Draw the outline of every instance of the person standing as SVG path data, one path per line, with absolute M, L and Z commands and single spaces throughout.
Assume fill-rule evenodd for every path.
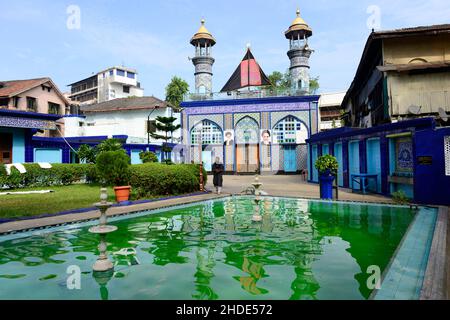
M 223 183 L 223 179 L 224 165 L 220 163 L 220 158 L 218 157 L 216 157 L 215 162 L 212 167 L 213 175 L 213 183 L 216 189 L 216 193 L 221 195 L 221 191 Z

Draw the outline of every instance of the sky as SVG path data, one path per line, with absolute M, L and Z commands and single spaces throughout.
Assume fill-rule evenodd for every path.
M 194 67 L 188 57 L 194 56 L 194 49 L 189 43 L 190 39 L 198 29 L 202 18 L 206 19 L 206 26 L 218 42 L 213 48 L 215 63 L 213 67 L 213 92 L 219 92 L 244 56 L 247 44 L 251 45 L 252 52 L 266 74 L 276 71 L 284 72 L 290 67 L 287 55 L 288 42 L 283 35 L 294 19 L 296 8 L 300 9 L 301 15 L 314 31 L 309 43 L 314 52 L 311 58 L 311 76 L 319 77 L 320 93 L 346 91 L 353 78 L 372 27 L 384 30 L 433 24 L 450 23 L 450 0 L 276 0 L 217 1 L 213 0 L 90 0 L 50 0 L 0 0 L 0 24 L 2 28 L 2 48 L 0 52 L 0 81 L 49 76 L 63 92 L 68 91 L 67 85 L 85 78 L 110 66 L 121 65 L 137 69 L 140 81 L 146 96 L 153 95 L 164 99 L 166 86 L 174 75 L 186 80 L 194 92 Z M 74 5 L 79 11 L 79 18 L 70 10 Z

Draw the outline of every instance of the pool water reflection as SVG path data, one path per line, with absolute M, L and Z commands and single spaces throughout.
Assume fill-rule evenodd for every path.
M 114 274 L 93 277 L 92 266 L 97 257 L 98 238 L 88 232 L 88 225 L 45 230 L 31 235 L 0 237 L 0 299 L 298 299 L 367 299 L 371 293 L 366 284 L 369 275 L 366 271 L 369 266 L 378 265 L 383 272 L 417 212 L 404 207 L 348 203 L 338 203 L 267 197 L 262 199 L 259 208 L 264 221 L 257 223 L 251 222 L 254 206 L 252 197 L 236 197 L 205 202 L 155 213 L 110 220 L 110 224 L 117 226 L 119 230 L 108 235 L 108 253 L 115 266 Z M 80 290 L 67 288 L 68 266 L 77 266 L 81 269 Z

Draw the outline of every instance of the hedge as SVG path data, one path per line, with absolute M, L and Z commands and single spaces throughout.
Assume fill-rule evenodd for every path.
M 147 163 L 143 164 L 130 166 L 130 184 L 138 198 L 157 195 L 180 194 L 192 192 L 199 190 L 199 169 L 198 165 L 187 164 L 171 165 L 156 163 Z M 205 181 L 206 184 L 206 171 L 204 171 Z
M 52 168 L 48 169 L 43 169 L 37 164 L 23 164 L 27 172 L 22 174 L 14 167 L 11 168 L 11 174 L 7 176 L 5 166 L 0 166 L 0 187 L 2 186 L 13 189 L 31 187 L 44 187 L 56 185 L 69 185 L 78 182 L 93 182 L 97 180 L 96 175 L 95 166 L 90 164 L 52 164 Z
M 147 196 L 190 193 L 199 190 L 199 166 L 195 164 L 187 164 L 169 165 L 158 163 L 147 163 L 143 164 L 130 166 L 130 184 L 133 188 L 135 193 L 139 198 Z M 52 164 L 52 168 L 48 169 L 43 169 L 37 164 L 23 164 L 27 172 L 21 175 L 17 168 L 12 167 L 10 176 L 6 175 L 6 171 L 4 166 L 0 165 L 0 189 L 2 186 L 12 189 L 31 187 L 47 187 L 57 185 L 67 185 L 79 182 L 98 182 L 98 178 L 95 165 L 91 164 Z M 204 184 L 206 184 L 207 178 L 207 173 L 203 168 Z

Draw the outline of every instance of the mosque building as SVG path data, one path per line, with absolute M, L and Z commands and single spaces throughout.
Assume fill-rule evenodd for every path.
M 206 28 L 202 19 L 200 29 L 195 33 L 190 42 L 195 48 L 195 56 L 191 59 L 195 67 L 195 92 L 189 94 L 181 104 L 182 110 L 183 154 L 185 162 L 203 163 L 208 172 L 217 156 L 223 162 L 228 173 L 244 174 L 257 172 L 270 174 L 285 173 L 298 173 L 308 168 L 306 139 L 319 131 L 318 95 L 309 94 L 310 69 L 309 60 L 313 50 L 309 47 L 308 40 L 312 35 L 312 30 L 297 10 L 297 16 L 284 34 L 289 43 L 288 57 L 290 61 L 290 88 L 282 92 L 273 89 L 268 78 L 255 58 L 249 47 L 238 67 L 219 93 L 213 92 L 213 65 L 215 61 L 211 50 L 217 41 Z

